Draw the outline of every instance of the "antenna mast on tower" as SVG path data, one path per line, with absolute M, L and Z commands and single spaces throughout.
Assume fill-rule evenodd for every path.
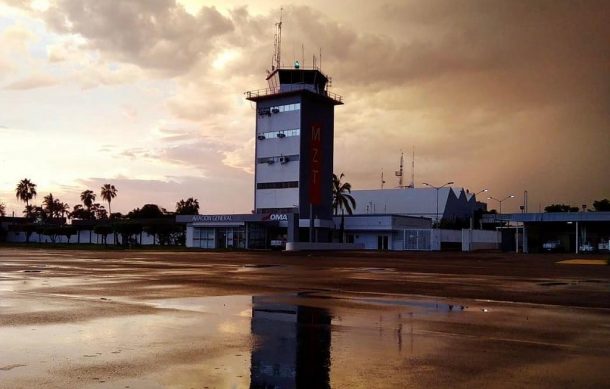
M 414 162 L 415 158 L 415 154 L 414 147 L 413 145 L 412 152 L 412 167 L 411 182 L 409 186 L 411 188 L 415 188 L 415 178 L 414 180 L 415 172 L 414 174 L 415 168 L 415 164 Z
M 280 13 L 280 21 L 275 24 L 276 30 L 274 37 L 274 51 L 272 63 L 272 70 L 279 69 L 281 66 L 281 34 L 282 24 L 283 8 L 281 8 Z
M 401 152 L 400 166 L 400 170 L 395 172 L 395 175 L 399 177 L 399 188 L 404 188 L 403 183 L 403 157 L 404 153 Z

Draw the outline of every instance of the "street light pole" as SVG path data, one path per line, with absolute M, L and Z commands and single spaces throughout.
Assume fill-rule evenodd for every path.
M 475 201 L 475 205 L 472 209 L 470 221 L 470 228 L 472 231 L 474 224 L 475 220 L 476 202 L 476 196 L 482 193 L 487 192 L 488 192 L 488 189 L 482 189 L 482 190 L 475 193 L 474 195 Z
M 509 195 L 502 199 L 501 200 L 490 196 L 489 198 L 488 196 L 488 200 L 494 200 L 498 202 L 499 204 L 499 213 L 501 216 L 502 212 L 502 202 L 508 199 L 516 197 L 513 195 Z
M 448 182 L 443 185 L 439 187 L 431 185 L 432 184 L 426 183 L 424 182 L 423 184 L 432 188 L 436 190 L 436 219 L 437 227 L 438 229 L 440 225 L 438 207 L 438 198 L 439 190 L 445 186 L 454 184 L 453 180 L 452 182 Z

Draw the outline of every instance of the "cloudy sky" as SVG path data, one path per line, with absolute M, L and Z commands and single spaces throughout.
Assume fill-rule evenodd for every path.
M 346 104 L 336 109 L 335 172 L 344 172 L 355 189 L 379 188 L 382 168 L 389 188 L 398 185 L 391 173 L 398 168 L 401 151 L 416 150 L 416 184 L 453 182 L 474 192 L 488 187 L 492 196 L 518 195 L 516 201 L 503 203 L 504 210 L 518 210 L 523 191 L 528 189 L 531 210 L 557 201 L 579 206 L 610 195 L 610 1 L 397 0 L 391 1 L 307 0 L 284 3 L 282 60 L 286 66 L 301 58 L 304 46 L 306 66 L 311 66 L 312 55 L 322 49 L 322 70 L 333 78 L 332 91 L 343 96 Z M 38 184 L 39 199 L 49 192 L 74 206 L 80 192 L 112 182 L 120 191 L 111 209 L 123 212 L 153 202 L 172 211 L 180 198 L 198 197 L 203 213 L 250 212 L 253 199 L 254 108 L 242 92 L 266 87 L 265 72 L 271 65 L 274 25 L 279 16 L 280 2 L 260 0 L 47 0 L 0 0 L 0 202 L 19 215 L 24 207 L 14 198 L 17 181 L 26 177 Z

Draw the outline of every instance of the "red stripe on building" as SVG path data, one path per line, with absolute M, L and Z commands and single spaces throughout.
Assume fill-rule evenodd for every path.
M 321 205 L 321 189 L 322 153 L 321 130 L 321 125 L 317 123 L 311 126 L 311 135 L 310 158 L 310 170 L 309 195 L 310 203 L 313 205 Z

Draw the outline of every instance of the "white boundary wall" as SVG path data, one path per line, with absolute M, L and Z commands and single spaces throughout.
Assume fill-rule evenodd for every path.
M 103 244 L 103 236 L 89 230 L 83 230 L 71 236 L 69 242 L 65 235 L 60 235 L 56 237 L 55 243 L 64 244 L 78 244 Z M 8 231 L 6 238 L 6 242 L 19 243 L 26 243 L 26 233 L 22 232 Z M 143 231 L 142 234 L 134 235 L 140 245 L 151 245 L 158 244 L 158 239 L 155 240 L 155 237 Z M 30 235 L 29 242 L 32 243 L 44 243 L 53 244 L 49 236 L 34 232 Z M 110 246 L 115 244 L 113 233 L 107 235 L 106 243 Z
M 501 232 L 494 230 L 476 230 L 464 229 L 462 232 L 462 251 L 470 251 L 490 249 L 499 249 L 501 242 Z

